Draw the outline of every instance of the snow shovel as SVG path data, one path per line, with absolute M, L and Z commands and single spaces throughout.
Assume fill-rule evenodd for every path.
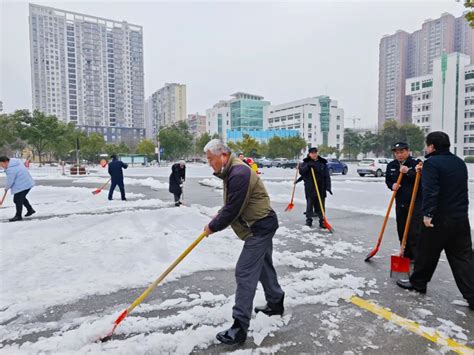
M 323 215 L 323 221 L 325 228 L 326 228 L 332 233 L 334 233 L 334 230 L 330 224 L 328 223 L 325 212 L 322 202 L 320 194 L 318 185 L 317 184 L 316 176 L 313 168 L 311 168 L 312 178 L 313 176 L 313 181 L 315 186 L 318 199 L 322 215 Z
M 112 329 L 106 336 L 99 339 L 98 341 L 105 342 L 110 340 L 115 330 L 120 323 L 124 320 L 126 316 L 130 314 L 134 308 L 138 306 L 165 278 L 195 247 L 199 244 L 206 235 L 205 232 L 203 232 L 164 272 L 133 302 L 128 308 L 124 310 L 114 322 L 114 325 Z
M 402 273 L 409 273 L 410 269 L 410 259 L 403 256 L 404 254 L 406 244 L 413 214 L 414 207 L 419 185 L 420 180 L 421 176 L 421 172 L 417 172 L 416 175 L 415 182 L 410 203 L 409 210 L 405 227 L 402 242 L 400 248 L 399 255 L 391 255 L 391 266 L 390 275 L 391 277 L 393 272 Z
M 95 195 L 99 194 L 106 186 L 111 180 L 112 179 L 108 179 L 106 183 L 101 186 L 102 187 L 95 189 L 97 190 L 92 191 L 92 194 Z
M 5 190 L 2 198 L 0 202 L 0 207 L 2 207 L 7 194 L 8 190 Z
M 291 211 L 294 207 L 294 202 L 293 204 L 295 192 L 296 187 L 296 183 L 298 175 L 299 161 L 296 167 L 296 168 L 294 183 L 291 199 L 290 203 L 288 205 L 285 210 L 285 212 Z
M 367 262 L 377 253 L 380 247 L 384 233 L 394 201 L 398 190 L 394 190 L 392 194 L 389 204 L 382 227 L 380 231 L 376 246 L 374 248 L 366 257 L 364 261 Z M 404 174 L 400 173 L 396 183 L 400 186 Z

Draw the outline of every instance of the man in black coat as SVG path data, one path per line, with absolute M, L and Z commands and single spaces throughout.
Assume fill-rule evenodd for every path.
M 457 285 L 464 298 L 468 301 L 470 310 L 474 310 L 474 264 L 471 235 L 468 213 L 468 174 L 466 164 L 458 157 L 449 151 L 450 143 L 449 136 L 443 132 L 432 132 L 426 136 L 426 150 L 428 154 L 422 168 L 423 200 L 422 204 L 423 216 L 423 223 L 422 232 L 418 245 L 418 252 L 413 273 L 408 280 L 398 280 L 397 283 L 400 287 L 426 294 L 427 286 L 437 266 L 441 252 L 444 250 Z
M 416 167 L 421 161 L 413 158 L 410 154 L 408 143 L 398 142 L 393 145 L 392 149 L 395 159 L 387 165 L 385 177 L 386 184 L 389 189 L 393 191 L 397 191 L 396 200 L 396 217 L 398 236 L 401 244 L 402 241 L 413 191 L 416 174 Z M 416 246 L 421 232 L 422 222 L 422 189 L 420 184 L 415 203 L 412 219 L 410 226 L 407 242 L 404 253 L 405 257 L 415 260 L 416 254 Z M 396 183 L 400 173 L 405 174 L 400 185 Z
M 300 174 L 305 186 L 306 208 L 306 225 L 312 227 L 312 217 L 317 216 L 319 217 L 319 225 L 323 230 L 325 227 L 322 213 L 318 199 L 313 177 L 311 170 L 313 170 L 315 174 L 323 208 L 325 205 L 326 191 L 329 191 L 332 195 L 331 188 L 331 181 L 328 168 L 327 167 L 327 160 L 318 156 L 318 150 L 315 146 L 309 149 L 307 157 L 303 161 L 299 168 Z
M 179 206 L 183 203 L 180 200 L 182 193 L 182 186 L 185 180 L 185 171 L 186 169 L 184 160 L 181 161 L 172 165 L 172 171 L 169 178 L 169 192 L 175 195 L 174 196 L 175 206 Z
M 108 172 L 111 177 L 111 186 L 109 190 L 108 199 L 112 200 L 114 190 L 117 185 L 120 190 L 121 196 L 121 200 L 126 201 L 124 184 L 123 169 L 127 169 L 128 165 L 119 160 L 115 154 L 111 156 L 112 160 L 108 165 Z

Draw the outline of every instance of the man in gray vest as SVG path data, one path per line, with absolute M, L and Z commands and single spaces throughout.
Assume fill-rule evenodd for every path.
M 239 238 L 244 240 L 244 246 L 236 265 L 235 274 L 237 286 L 233 311 L 234 324 L 228 329 L 217 334 L 217 338 L 220 342 L 231 345 L 245 342 L 251 317 L 253 300 L 256 292 L 258 281 L 262 283 L 267 301 L 267 305 L 255 308 L 255 312 L 262 312 L 268 316 L 277 315 L 282 315 L 284 311 L 284 293 L 279 284 L 272 260 L 272 239 L 278 227 L 278 220 L 276 214 L 271 207 L 268 194 L 260 178 L 250 167 L 237 158 L 233 157 L 229 148 L 217 138 L 209 142 L 204 148 L 209 164 L 214 169 L 214 175 L 223 180 L 224 188 L 224 205 L 219 212 L 205 228 L 207 235 L 223 230 L 230 225 Z

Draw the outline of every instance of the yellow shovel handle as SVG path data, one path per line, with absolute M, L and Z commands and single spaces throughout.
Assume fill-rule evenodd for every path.
M 319 190 L 317 183 L 316 176 L 313 168 L 310 168 L 311 170 L 314 183 L 316 190 L 319 203 L 322 212 L 323 218 L 324 219 L 326 219 L 325 213 L 321 198 Z
M 204 231 L 169 267 L 141 294 L 127 309 L 127 315 L 145 299 L 168 274 L 196 247 L 202 240 L 206 235 Z

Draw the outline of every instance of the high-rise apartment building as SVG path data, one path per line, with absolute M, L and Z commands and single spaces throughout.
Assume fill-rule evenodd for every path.
M 189 129 L 190 132 L 193 136 L 198 137 L 205 133 L 206 133 L 206 116 L 204 115 L 199 115 L 199 113 L 195 113 L 197 114 L 188 114 L 187 118 L 187 122 Z
M 425 134 L 435 131 L 444 131 L 450 136 L 452 151 L 460 157 L 474 156 L 474 67 L 471 63 L 471 58 L 467 55 L 455 52 L 448 55 L 444 54 L 434 60 L 432 74 L 407 79 L 406 86 L 406 93 L 412 97 L 412 113 L 413 123 L 420 127 Z
M 379 55 L 379 88 L 378 111 L 378 124 L 380 130 L 386 120 L 394 119 L 401 123 L 411 123 L 411 96 L 406 97 L 405 88 L 405 82 L 407 78 L 427 75 L 432 73 L 434 60 L 443 53 L 451 53 L 456 51 L 470 55 L 473 59 L 474 43 L 473 30 L 463 16 L 456 18 L 452 14 L 445 13 L 439 18 L 426 20 L 420 29 L 410 34 L 400 30 L 394 34 L 385 36 L 380 40 Z
M 186 101 L 186 85 L 175 83 L 166 83 L 164 87 L 153 93 L 147 101 L 149 101 L 151 106 L 149 111 L 150 117 L 146 119 L 152 123 L 152 136 L 156 136 L 161 128 L 167 126 L 171 125 L 179 121 L 186 121 L 186 115 L 187 106 Z
M 114 127 L 137 131 L 138 137 L 144 134 L 144 82 L 143 59 L 143 30 L 141 26 L 83 14 L 38 5 L 30 4 L 29 22 L 30 26 L 30 47 L 33 107 L 49 115 L 54 115 L 63 121 L 75 123 L 78 127 L 100 127 L 100 131 Z

